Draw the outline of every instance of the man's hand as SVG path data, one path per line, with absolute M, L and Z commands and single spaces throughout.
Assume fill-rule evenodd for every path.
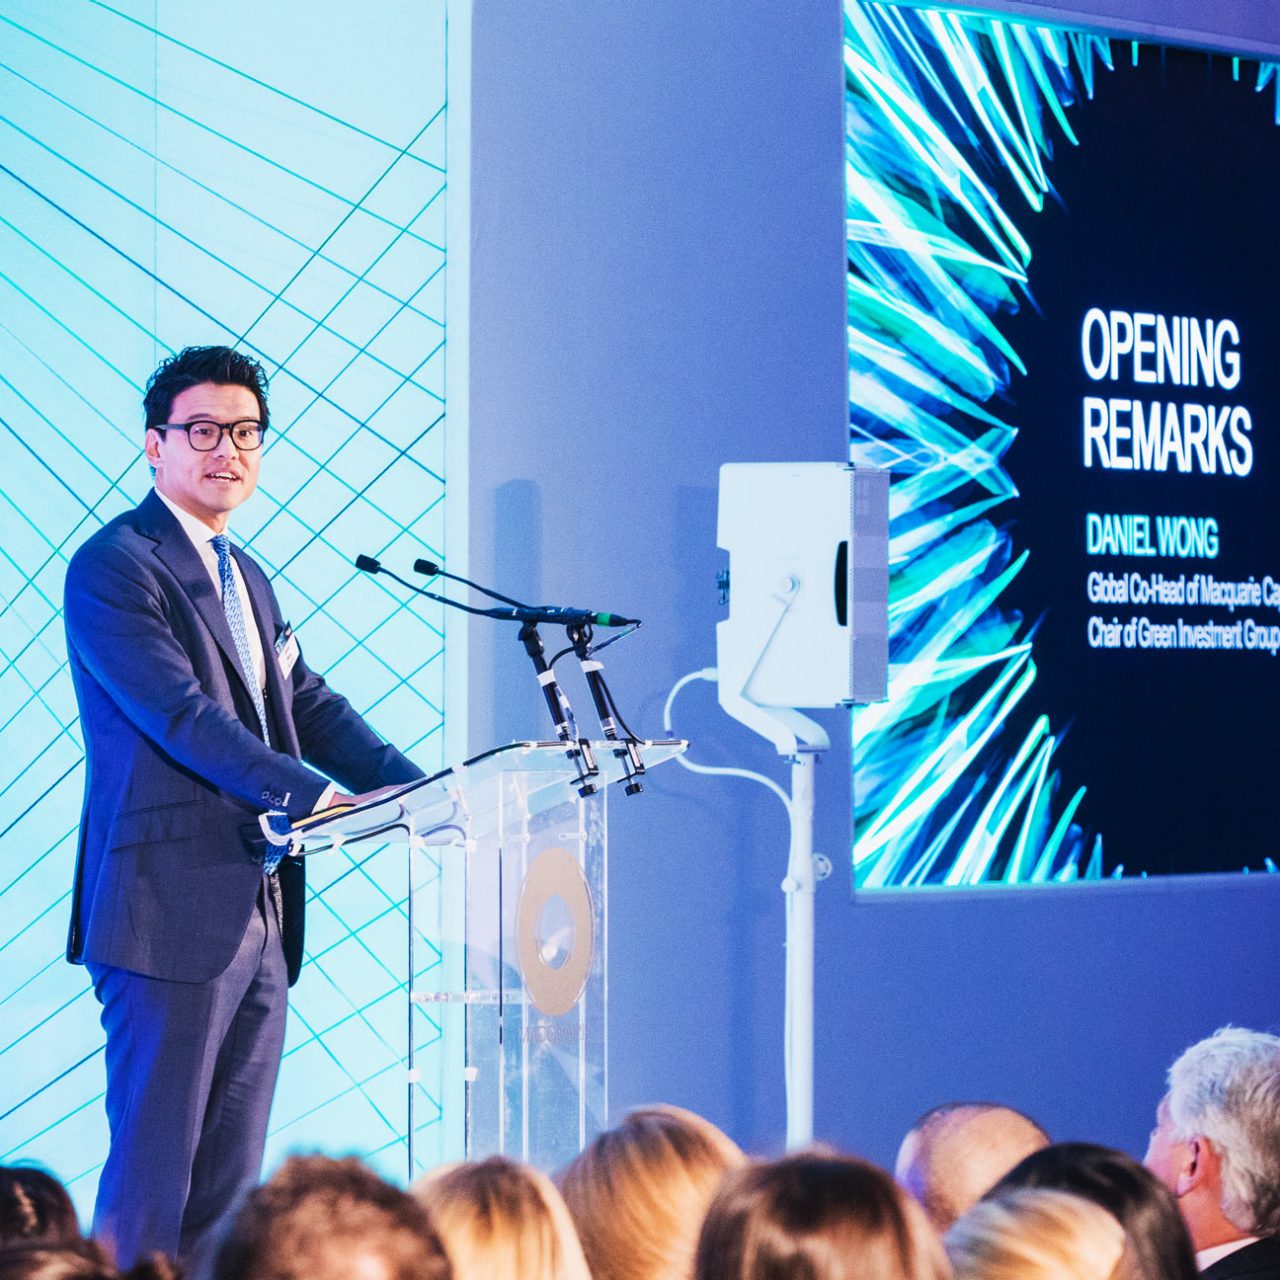
M 353 807 L 376 801 L 400 789 L 405 784 L 395 784 L 361 794 L 355 795 L 339 792 L 335 792 L 330 807 Z

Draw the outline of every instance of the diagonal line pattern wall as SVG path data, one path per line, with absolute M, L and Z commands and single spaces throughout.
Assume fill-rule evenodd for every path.
M 0 1163 L 37 1159 L 66 1179 L 87 1212 L 106 1148 L 100 1033 L 85 973 L 62 962 L 83 772 L 82 745 L 59 616 L 66 562 L 80 541 L 146 492 L 138 400 L 147 374 L 168 353 L 190 343 L 225 342 L 256 354 L 272 379 L 272 427 L 258 495 L 234 517 L 233 532 L 265 566 L 309 657 L 375 726 L 427 769 L 441 767 L 445 707 L 444 624 L 438 605 L 405 602 L 351 567 L 360 550 L 405 565 L 416 556 L 445 560 L 445 0 L 388 0 L 376 15 L 326 5 L 297 22 L 298 7 L 166 0 L 0 0 L 0 828 Z M 296 1147 L 362 1152 L 396 1175 L 404 1164 L 404 861 L 391 850 L 356 858 L 341 853 L 311 867 L 307 968 L 294 995 L 268 1160 Z M 438 1097 L 424 1088 L 416 1120 L 426 1135 L 439 1123 Z M 417 1048 L 428 1056 L 440 1038 L 427 1026 Z M 418 947 L 429 967 L 438 949 Z

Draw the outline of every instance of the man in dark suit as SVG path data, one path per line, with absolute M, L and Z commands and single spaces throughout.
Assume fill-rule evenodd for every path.
M 304 864 L 267 848 L 259 819 L 273 810 L 294 818 L 364 797 L 338 794 L 329 778 L 358 794 L 420 778 L 421 771 L 373 732 L 349 704 L 306 666 L 262 568 L 226 538 L 228 515 L 254 492 L 268 419 L 264 375 L 258 363 L 225 347 L 187 348 L 160 366 L 145 393 L 145 451 L 156 485 L 139 506 L 113 520 L 79 547 L 67 570 L 64 609 L 70 662 L 85 744 L 87 777 L 67 956 L 88 966 L 106 1032 L 107 1108 L 111 1139 L 95 1210 L 94 1233 L 114 1244 L 122 1267 L 152 1250 L 188 1257 L 246 1187 L 257 1182 L 283 1042 L 287 992 L 303 961 Z
M 1189 1231 L 1203 1280 L 1233 1280 L 1238 1277 L 1280 1280 L 1280 1037 L 1228 1026 L 1186 1050 L 1169 1069 L 1169 1091 L 1160 1103 L 1144 1163 L 1173 1191 Z

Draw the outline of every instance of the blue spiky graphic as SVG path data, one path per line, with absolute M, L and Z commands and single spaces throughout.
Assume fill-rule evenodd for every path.
M 1088 837 L 1080 821 L 1086 786 L 1065 780 L 1054 761 L 1059 739 L 1045 715 L 1034 716 L 1033 632 L 1001 599 L 1027 557 L 996 519 L 1017 491 L 1002 461 L 1018 430 L 990 406 L 1025 369 L 999 322 L 1029 300 L 1030 246 L 1020 230 L 1040 211 L 1052 190 L 1048 173 L 1055 146 L 1075 144 L 1069 109 L 1113 68 L 1116 45 L 1101 36 L 845 0 L 845 32 L 849 386 L 852 460 L 891 468 L 890 696 L 886 703 L 856 710 L 854 721 L 856 821 L 853 870 L 858 888 L 1064 881 L 1103 876 L 1102 836 Z M 1280 85 L 1272 65 L 1262 65 L 1256 88 L 1276 87 L 1280 122 Z

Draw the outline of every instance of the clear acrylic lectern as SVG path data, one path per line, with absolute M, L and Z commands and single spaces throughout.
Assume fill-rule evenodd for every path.
M 340 844 L 408 842 L 406 991 L 408 995 L 408 1101 L 406 1131 L 409 1178 L 443 1161 L 504 1153 L 550 1170 L 564 1165 L 607 1121 L 607 812 L 609 784 L 629 777 L 614 741 L 585 743 L 572 756 L 563 743 L 521 742 L 502 747 L 359 808 L 307 819 L 292 831 L 306 854 Z M 684 751 L 686 743 L 675 740 L 638 743 L 646 770 Z

